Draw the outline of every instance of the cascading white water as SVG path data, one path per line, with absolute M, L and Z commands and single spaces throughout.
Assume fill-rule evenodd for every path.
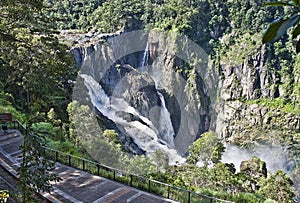
M 174 146 L 174 135 L 175 135 L 169 111 L 168 110 L 166 107 L 165 100 L 162 94 L 158 91 L 157 93 L 158 93 L 161 103 L 160 115 L 159 124 L 159 136 L 162 140 L 166 142 L 167 145 L 171 148 L 175 147 Z
M 177 152 L 176 150 L 168 148 L 168 146 L 162 143 L 158 137 L 159 131 L 153 124 L 149 119 L 143 116 L 135 109 L 128 104 L 125 100 L 121 98 L 109 97 L 102 88 L 96 80 L 91 76 L 83 74 L 79 75 L 84 79 L 85 86 L 87 87 L 94 107 L 98 110 L 105 116 L 114 122 L 120 125 L 125 129 L 126 133 L 130 135 L 138 146 L 145 151 L 150 155 L 155 152 L 159 150 L 165 153 L 169 158 L 169 163 L 172 165 L 177 162 L 182 163 L 184 160 Z M 166 137 L 164 142 L 173 143 L 172 136 L 173 138 L 174 132 L 170 127 L 172 124 L 169 115 L 164 103 L 161 103 L 163 107 L 161 113 L 162 120 L 160 121 L 162 125 L 161 132 L 166 132 Z M 138 121 L 133 121 L 129 122 L 125 120 L 116 113 L 118 112 L 123 112 L 130 113 L 140 118 L 142 122 Z M 164 102 L 163 96 L 161 95 L 162 102 Z
M 143 72 L 147 71 L 148 67 L 147 69 L 149 57 L 149 46 L 148 42 L 147 42 L 145 50 L 143 56 L 141 65 L 140 70 L 142 72 Z
M 159 135 L 158 135 L 162 142 L 168 145 L 168 147 L 173 148 L 174 146 L 174 135 L 175 135 L 170 116 L 170 114 L 167 108 L 166 109 L 166 105 L 164 97 L 158 90 L 157 93 L 159 96 L 161 103 L 160 115 L 159 122 Z M 144 51 L 143 57 L 140 69 L 141 72 L 143 73 L 148 71 L 149 50 L 149 44 L 147 41 L 146 47 Z

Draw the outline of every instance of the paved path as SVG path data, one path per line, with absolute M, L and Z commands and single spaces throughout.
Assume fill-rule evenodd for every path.
M 136 189 L 101 177 L 92 175 L 86 172 L 82 171 L 57 163 L 54 171 L 52 171 L 62 178 L 62 181 L 53 184 L 54 186 L 54 191 L 50 193 L 43 193 L 42 195 L 50 201 L 55 202 L 72 203 L 70 202 L 81 203 L 81 202 L 88 203 L 175 203 L 175 201 L 170 200 L 159 197 Z M 17 177 L 17 169 L 22 160 L 21 156 L 21 152 L 19 148 L 22 142 L 22 137 L 18 131 L 10 130 L 6 133 L 0 132 L 0 165 Z

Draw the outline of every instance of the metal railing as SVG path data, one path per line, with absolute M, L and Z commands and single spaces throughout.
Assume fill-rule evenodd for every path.
M 225 202 L 230 202 L 223 200 L 219 199 L 200 194 L 178 187 L 174 186 L 154 180 L 141 176 L 133 174 L 128 173 L 108 166 L 79 157 L 46 147 L 43 147 L 44 151 L 44 155 L 48 158 L 54 161 L 91 173 L 91 174 L 107 178 L 127 185 L 133 187 L 167 198 L 179 201 L 185 203 L 202 203 Z
M 12 122 L 8 122 L 6 123 L 8 128 L 15 129 L 19 130 L 22 134 L 25 133 L 26 129 L 26 128 L 22 123 L 17 120 L 13 120 Z
M 201 194 L 195 192 L 154 180 L 141 176 L 135 174 L 131 174 L 105 165 L 79 157 L 46 147 L 43 147 L 45 157 L 56 162 L 85 171 L 98 176 L 104 177 L 111 180 L 116 181 L 135 188 L 151 193 L 155 194 L 159 196 L 174 200 L 184 203 L 217 203 L 215 202 L 233 203 L 233 202 L 220 199 Z M 27 129 L 18 121 L 13 121 L 9 127 L 16 129 L 23 133 Z

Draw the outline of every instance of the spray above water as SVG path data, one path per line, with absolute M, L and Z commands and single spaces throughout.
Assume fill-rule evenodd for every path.
M 283 170 L 281 171 L 289 172 L 295 163 L 291 162 L 291 160 L 288 153 L 284 147 L 279 145 L 275 145 L 273 146 L 269 145 L 265 145 L 257 146 L 253 149 L 251 150 L 243 149 L 233 145 L 227 144 L 225 153 L 224 153 L 222 158 L 222 162 L 227 163 L 233 163 L 238 172 L 240 170 L 240 166 L 241 162 L 245 160 L 249 160 L 253 157 L 255 156 L 266 162 L 267 169 L 272 173 L 273 173 L 278 170 Z

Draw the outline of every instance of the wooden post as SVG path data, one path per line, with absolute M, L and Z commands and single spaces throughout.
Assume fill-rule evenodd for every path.
M 58 162 L 58 151 L 56 151 L 55 154 L 55 161 Z

